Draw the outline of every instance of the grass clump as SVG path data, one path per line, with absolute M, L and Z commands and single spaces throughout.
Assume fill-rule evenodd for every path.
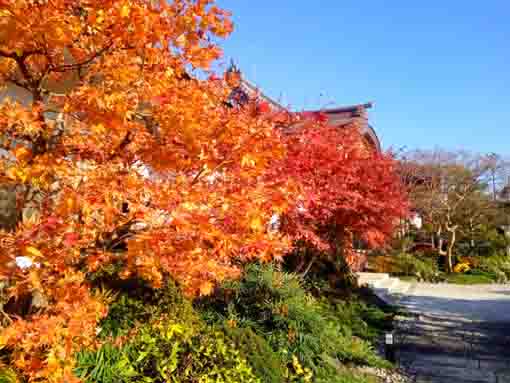
M 486 257 L 479 257 L 478 269 L 483 272 L 485 272 L 487 276 L 492 276 L 493 280 L 500 283 L 507 283 L 510 279 L 510 258 L 503 253 L 496 254 Z
M 473 270 L 467 273 L 454 273 L 445 275 L 446 282 L 453 284 L 469 285 L 484 284 L 490 284 L 495 282 L 495 276 L 494 274 L 476 270 Z

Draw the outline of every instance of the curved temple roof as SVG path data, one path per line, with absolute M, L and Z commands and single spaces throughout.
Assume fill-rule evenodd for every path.
M 369 124 L 367 110 L 373 107 L 373 103 L 369 102 L 370 103 L 321 110 L 317 111 L 325 114 L 328 118 L 328 123 L 334 126 L 341 127 L 355 121 L 359 121 L 363 134 L 368 141 L 378 152 L 382 149 L 380 141 L 373 127 Z
M 349 124 L 355 121 L 359 122 L 362 132 L 367 140 L 377 151 L 381 151 L 382 149 L 381 143 L 374 128 L 369 124 L 367 110 L 373 107 L 373 103 L 370 102 L 362 104 L 310 111 L 304 111 L 304 114 L 324 113 L 328 118 L 328 123 L 334 126 L 341 127 Z M 262 93 L 255 85 L 245 79 L 241 76 L 241 81 L 240 88 L 250 97 L 258 97 L 268 103 L 274 110 L 285 110 L 286 108 L 278 102 Z

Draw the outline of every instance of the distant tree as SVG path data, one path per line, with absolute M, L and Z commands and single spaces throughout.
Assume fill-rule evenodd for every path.
M 481 159 L 487 168 L 488 170 L 486 176 L 485 174 L 486 181 L 492 193 L 493 200 L 497 200 L 499 194 L 505 186 L 510 184 L 510 159 L 504 157 L 496 153 L 492 153 L 481 156 Z
M 438 252 L 447 257 L 447 265 L 450 273 L 453 269 L 453 256 L 455 247 L 460 236 L 473 238 L 474 233 L 487 218 L 494 207 L 487 181 L 491 169 L 484 156 L 476 155 L 465 152 L 451 152 L 440 150 L 432 151 L 418 151 L 406 153 L 406 161 L 402 166 L 403 177 L 406 179 L 412 206 L 420 212 L 435 234 Z M 443 233 L 447 238 L 447 250 L 443 246 Z

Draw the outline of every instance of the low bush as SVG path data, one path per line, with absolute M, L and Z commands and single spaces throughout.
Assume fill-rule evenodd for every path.
M 142 381 L 147 383 L 174 382 L 198 382 L 202 383 L 215 382 L 231 383 L 244 382 L 255 383 L 260 381 L 255 375 L 250 367 L 233 342 L 225 336 L 224 332 L 210 328 L 195 328 L 184 323 L 177 323 L 166 317 L 161 318 L 140 328 L 136 336 L 125 345 L 120 347 L 115 347 L 110 344 L 105 344 L 96 352 L 83 352 L 77 357 L 78 363 L 76 374 L 90 382 L 112 383 L 117 382 L 133 382 Z
M 19 383 L 20 381 L 18 376 L 14 370 L 8 367 L 4 366 L 0 363 L 0 383 Z
M 475 269 L 479 268 L 480 262 L 481 257 L 473 256 L 464 256 L 459 258 L 459 263 L 467 263 L 470 267 L 471 269 Z
M 194 310 L 190 301 L 184 298 L 179 289 L 173 281 L 169 280 L 164 288 L 153 289 L 143 284 L 132 285 L 128 283 L 117 293 L 116 298 L 109 306 L 108 316 L 101 321 L 99 325 L 100 333 L 100 338 L 113 338 L 127 334 L 133 328 L 138 324 L 146 323 L 152 319 L 164 315 L 170 315 L 177 320 L 191 321 L 196 322 L 198 318 Z
M 337 370 L 343 363 L 387 367 L 388 363 L 377 356 L 370 343 L 375 339 L 388 321 L 383 312 L 358 302 L 338 302 L 333 305 L 325 299 L 316 298 L 304 288 L 307 284 L 298 275 L 277 270 L 272 266 L 250 265 L 241 280 L 226 283 L 211 296 L 192 303 L 183 296 L 175 285 L 170 282 L 165 288 L 153 290 L 143 285 L 121 290 L 111 304 L 108 316 L 100 323 L 100 338 L 103 344 L 96 350 L 83 350 L 77 354 L 76 374 L 88 383 L 183 382 L 255 382 L 268 383 L 315 382 L 366 383 L 365 378 L 359 378 L 349 372 Z
M 394 257 L 387 255 L 378 255 L 376 256 L 371 256 L 369 259 L 369 264 L 372 271 L 378 273 L 394 273 L 398 271 L 396 266 Z
M 327 358 L 346 363 L 350 362 L 359 364 L 377 366 L 388 366 L 385 362 L 377 356 L 369 342 L 354 334 L 362 334 L 366 328 L 366 324 L 356 323 L 356 331 L 352 330 L 355 308 L 347 306 L 335 308 L 326 301 L 316 299 L 304 289 L 302 279 L 297 275 L 276 270 L 271 266 L 251 265 L 241 280 L 226 285 L 216 294 L 215 298 L 202 301 L 199 306 L 207 321 L 213 322 L 233 323 L 237 326 L 251 329 L 264 338 L 289 372 L 290 377 L 302 374 L 301 379 L 307 376 L 307 369 L 316 376 L 325 372 Z
M 470 285 L 483 284 L 489 284 L 495 282 L 495 277 L 493 274 L 485 272 L 478 270 L 472 270 L 467 273 L 454 273 L 446 275 L 446 282 L 454 284 Z
M 479 257 L 479 262 L 478 269 L 484 272 L 491 274 L 497 282 L 504 283 L 510 281 L 510 258 L 502 252 L 501 253 L 486 257 Z
M 264 338 L 253 331 L 249 328 L 239 328 L 226 326 L 225 330 L 230 339 L 232 339 L 236 347 L 246 359 L 257 376 L 265 383 L 279 383 L 284 382 L 284 378 L 287 374 L 278 355 L 273 350 Z
M 97 350 L 84 350 L 78 353 L 76 371 L 78 376 L 90 383 L 139 382 L 151 383 L 170 382 L 197 382 L 201 383 L 218 382 L 260 382 L 233 340 L 228 337 L 222 328 L 206 324 L 173 284 L 169 284 L 167 288 L 154 291 L 151 297 L 138 293 L 134 296 L 121 294 L 112 305 L 108 317 L 102 322 L 101 332 L 105 343 Z
M 339 323 L 341 323 L 351 329 L 352 333 L 356 336 L 368 341 L 373 342 L 385 331 L 390 330 L 392 326 L 391 319 L 392 314 L 389 314 L 374 306 L 369 306 L 362 302 L 358 301 L 352 302 L 343 302 L 335 304 L 335 315 Z
M 77 366 L 75 370 L 76 375 L 84 379 L 88 382 L 108 383 L 125 382 L 129 382 L 132 377 L 136 376 L 136 372 L 132 371 L 130 364 L 125 355 L 126 350 L 115 346 L 110 343 L 104 343 L 99 349 L 94 351 L 86 350 L 80 351 L 76 357 L 77 362 Z
M 395 264 L 395 274 L 400 275 L 413 276 L 426 281 L 435 281 L 440 277 L 440 273 L 436 259 L 427 257 L 421 257 L 405 253 L 401 253 L 394 256 Z
M 355 373 L 343 367 L 338 368 L 339 367 L 328 370 L 326 374 L 321 374 L 317 377 L 316 382 L 319 383 L 378 383 L 379 381 L 375 376 L 369 376 L 365 374 L 361 375 L 359 373 Z
M 462 261 L 460 261 L 455 265 L 453 269 L 454 273 L 460 273 L 460 274 L 469 272 L 470 270 L 471 272 L 471 267 L 469 263 Z

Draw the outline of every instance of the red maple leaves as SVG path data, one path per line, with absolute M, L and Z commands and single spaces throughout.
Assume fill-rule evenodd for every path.
M 287 219 L 286 229 L 297 239 L 303 240 L 324 251 L 334 251 L 339 246 L 349 249 L 354 238 L 362 239 L 371 247 L 381 246 L 391 237 L 399 218 L 407 216 L 407 198 L 396 171 L 396 163 L 390 153 L 379 153 L 368 147 L 357 127 L 353 125 L 339 128 L 325 125 L 318 115 L 285 137 L 287 154 L 278 171 L 297 180 L 301 186 L 301 193 Z

